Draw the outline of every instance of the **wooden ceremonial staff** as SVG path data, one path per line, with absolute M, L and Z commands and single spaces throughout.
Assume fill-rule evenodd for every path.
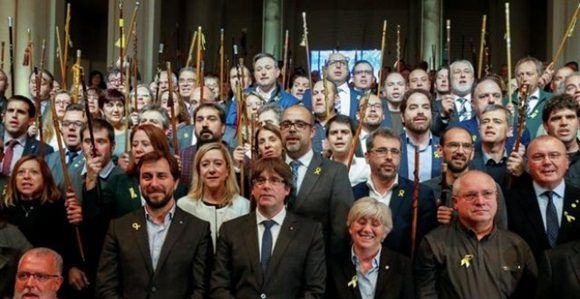
M 63 52 L 60 53 L 62 57 L 61 58 L 61 83 L 62 89 L 67 90 L 67 77 L 68 65 L 67 67 L 68 61 L 68 51 L 70 40 L 70 30 L 71 8 L 71 4 L 68 2 L 67 7 L 66 18 L 64 30 L 65 35 L 65 39 Z
M 220 44 L 219 53 L 220 57 L 219 66 L 220 70 L 219 81 L 219 89 L 218 89 L 220 92 L 219 97 L 220 101 L 224 102 L 223 92 L 224 84 L 224 75 L 225 77 L 224 70 L 224 30 L 222 27 L 220 30 Z
M 384 54 L 386 46 L 386 40 L 387 24 L 387 20 L 384 20 L 382 34 L 381 42 L 381 46 L 380 63 L 378 73 L 378 82 L 377 91 L 376 95 L 380 97 L 382 81 L 382 74 L 384 59 Z
M 120 35 L 119 44 L 119 59 L 120 63 L 119 67 L 120 69 L 120 82 L 123 82 L 124 57 L 124 28 L 123 7 L 123 0 L 120 0 L 118 8 L 119 8 L 119 37 Z
M 193 59 L 193 51 L 197 40 L 197 36 L 198 32 L 194 30 L 194 34 L 190 44 L 189 52 L 188 53 L 188 57 L 186 63 L 186 67 L 190 67 Z
M 12 96 L 16 95 L 15 94 L 15 81 L 14 60 L 14 56 L 13 25 L 13 19 L 12 17 L 8 17 L 9 37 L 9 45 L 10 67 L 10 80 L 11 80 L 10 84 Z
M 133 29 L 132 33 L 134 38 L 133 39 L 133 46 L 134 50 L 133 59 L 133 67 L 134 95 L 134 103 L 135 111 L 139 113 L 138 100 L 138 47 L 138 38 L 137 36 L 136 25 Z M 137 2 L 137 5 L 139 5 L 139 2 Z M 127 101 L 129 100 L 128 98 Z
M 569 22 L 567 29 L 561 41 L 558 49 L 551 63 L 549 64 L 548 69 L 549 69 L 553 70 L 555 64 L 558 60 L 568 39 L 572 37 L 574 28 L 579 14 L 580 12 L 580 1 L 570 21 Z
M 401 67 L 400 63 L 401 59 L 401 39 L 400 37 L 401 29 L 400 25 L 397 25 L 396 30 L 396 58 L 395 67 L 397 72 L 400 73 L 401 71 Z
M 57 51 L 56 51 L 58 59 L 59 59 L 59 65 L 61 73 L 61 81 L 62 79 L 62 75 L 64 72 L 64 64 L 60 37 L 59 28 L 57 25 L 55 28 L 56 33 L 57 47 Z
M 518 110 L 517 129 L 516 140 L 513 152 L 518 153 L 520 146 L 525 125 L 527 116 L 528 101 L 528 97 L 529 85 L 527 84 L 523 84 L 519 87 L 520 97 L 521 99 L 519 103 Z M 508 189 L 511 188 L 514 176 L 508 176 L 508 181 L 507 183 Z
M 446 205 L 447 197 L 446 195 L 448 191 L 448 187 L 447 176 L 448 166 L 446 162 L 442 162 L 441 172 L 441 176 L 440 187 L 441 191 L 438 199 L 437 200 L 437 207 L 444 205 Z
M 32 41 L 31 32 L 30 28 L 27 28 L 27 36 L 28 38 L 27 45 L 24 52 L 23 62 L 22 65 L 25 66 L 29 66 L 32 70 L 32 46 L 33 42 Z
M 360 105 L 358 113 L 359 124 L 354 135 L 352 140 L 352 144 L 348 154 L 347 165 L 348 170 L 350 170 L 354 156 L 360 140 L 359 139 L 362 129 L 368 104 L 370 93 L 369 93 L 360 100 Z
M 416 240 L 417 230 L 418 214 L 419 194 L 419 190 L 420 186 L 419 181 L 419 147 L 415 145 L 414 162 L 414 177 L 413 184 L 412 205 L 411 242 L 411 257 L 413 259 L 416 248 Z
M 43 40 L 41 49 L 40 70 L 35 67 L 36 77 L 36 85 L 37 91 L 36 89 L 35 104 L 37 113 L 36 114 L 36 120 L 39 136 L 40 141 L 39 148 L 39 152 L 43 153 L 44 145 L 44 140 L 42 119 L 41 106 L 41 100 L 40 95 L 43 76 L 44 71 L 46 42 L 47 41 Z
M 200 25 L 198 28 L 197 44 L 196 61 L 197 72 L 196 77 L 198 80 L 198 86 L 203 87 L 203 82 L 200 80 L 201 76 L 201 70 L 200 65 L 201 67 L 202 53 L 202 41 L 203 37 L 202 28 Z M 200 100 L 202 99 L 200 96 Z
M 446 21 L 446 36 L 447 54 L 447 65 L 450 65 L 451 63 L 451 54 L 450 56 L 451 50 L 451 21 L 452 20 L 448 19 Z
M 480 41 L 480 45 L 478 61 L 478 69 L 477 67 L 478 73 L 478 78 L 481 79 L 482 77 L 483 66 L 484 50 L 485 44 L 486 24 L 487 17 L 484 13 L 482 20 L 481 33 Z
M 159 44 L 158 57 L 158 64 L 156 80 L 156 93 L 154 101 L 155 103 L 159 103 L 159 95 L 160 89 L 159 85 L 160 81 L 161 65 L 161 59 L 163 55 L 164 48 L 164 44 L 162 43 Z
M 510 23 L 510 13 L 509 2 L 506 2 L 505 5 L 506 28 L 506 33 L 505 37 L 506 41 L 507 59 L 508 77 L 507 83 L 508 93 L 508 104 L 512 104 L 512 94 L 513 92 L 511 82 L 512 77 L 511 54 L 511 46 Z
M 306 53 L 306 57 L 308 76 L 310 89 L 312 90 L 313 86 L 312 81 L 312 75 L 311 71 L 310 54 L 309 47 L 308 34 L 308 30 L 306 18 L 306 12 L 302 12 L 303 26 L 303 41 Z
M 129 142 L 130 144 L 130 125 L 129 127 L 130 119 L 130 84 L 131 72 L 130 74 L 131 68 L 129 63 L 126 68 L 121 68 L 121 73 L 125 71 L 124 95 L 125 99 L 124 111 L 125 117 L 124 121 L 125 123 L 125 152 L 128 152 L 130 149 Z
M 237 63 L 235 65 L 237 70 L 236 74 L 237 80 L 235 88 L 236 110 L 237 116 L 236 123 L 237 125 L 236 134 L 238 145 L 243 147 L 244 143 L 242 131 L 243 131 L 244 123 L 243 113 L 244 109 L 244 104 L 245 102 L 242 89 L 243 83 L 242 84 L 243 75 L 239 72 L 243 71 L 243 64 Z M 242 164 L 240 168 L 239 184 L 240 190 L 240 194 L 245 194 L 245 168 Z M 237 45 L 233 44 L 234 63 L 237 61 L 241 62 L 242 58 L 239 57 Z
M 3 41 L 1 42 L 0 59 L 0 69 L 4 70 L 5 50 L 5 42 Z
M 168 100 L 167 104 L 170 110 L 171 121 L 172 131 L 172 137 L 174 152 L 175 155 L 179 155 L 178 140 L 177 133 L 177 119 L 174 102 L 173 93 L 172 70 L 171 66 L 171 62 L 167 61 L 166 64 L 169 81 L 168 79 Z
M 288 52 L 289 30 L 285 30 L 284 50 L 283 51 L 283 65 L 282 70 L 283 68 L 282 79 L 282 89 L 286 91 L 286 85 L 287 77 L 288 69 L 287 71 L 288 65 L 287 66 Z

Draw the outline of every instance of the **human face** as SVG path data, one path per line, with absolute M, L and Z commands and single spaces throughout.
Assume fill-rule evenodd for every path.
M 143 163 L 140 169 L 140 186 L 143 198 L 144 198 L 148 208 L 155 210 L 159 210 L 167 207 L 173 198 L 173 193 L 178 185 L 178 179 L 174 178 L 171 173 L 169 164 L 166 159 L 161 159 L 154 162 L 151 161 Z
M 17 277 L 15 284 L 15 299 L 31 298 L 48 299 L 57 298 L 57 292 L 63 281 L 63 279 L 59 272 L 55 261 L 53 257 L 45 256 L 37 256 L 33 254 L 26 254 L 23 258 L 19 265 L 18 270 Z M 41 280 L 34 278 L 34 276 L 30 276 L 26 279 L 22 279 L 18 278 L 18 273 L 24 273 L 40 275 L 46 277 Z
M 113 74 L 109 74 L 108 76 L 108 80 L 107 85 L 106 83 L 108 89 L 115 89 L 119 91 L 124 92 L 124 82 L 121 81 L 121 73 L 115 73 Z
M 83 126 L 86 122 L 86 114 L 82 111 L 69 111 L 65 113 L 65 114 L 61 123 L 61 129 L 63 134 L 63 138 L 66 145 L 69 149 L 80 149 L 81 145 L 81 139 L 80 132 Z
M 496 110 L 485 113 L 481 116 L 479 129 L 482 142 L 487 143 L 493 144 L 505 141 L 509 137 L 511 136 L 511 127 L 508 123 L 505 112 L 501 110 Z
M 458 217 L 460 221 L 470 228 L 477 227 L 488 226 L 493 224 L 493 219 L 497 210 L 497 192 L 495 183 L 492 178 L 487 175 L 479 173 L 466 173 L 461 178 L 461 184 L 459 193 L 453 196 L 455 210 L 458 212 Z
M 307 77 L 297 77 L 294 81 L 292 86 L 291 89 L 291 94 L 300 100 L 302 101 L 305 90 L 309 88 L 309 81 Z
M 421 69 L 414 69 L 409 75 L 409 88 L 412 89 L 422 89 L 428 91 L 430 90 L 430 82 L 428 74 L 423 70 Z
M 544 128 L 548 134 L 557 138 L 565 144 L 569 144 L 576 141 L 576 137 L 578 132 L 579 123 L 578 118 L 575 111 L 570 109 L 560 109 L 562 110 L 552 111 L 548 119 L 544 124 Z
M 280 74 L 276 61 L 268 57 L 265 57 L 258 60 L 254 63 L 254 75 L 257 85 L 263 89 L 268 91 L 275 86 L 277 79 Z
M 197 139 L 205 142 L 210 141 L 220 141 L 225 131 L 225 127 L 220 119 L 218 111 L 212 108 L 209 107 L 198 110 L 195 119 L 195 132 Z
M 310 113 L 306 108 L 298 106 L 293 106 L 286 109 L 284 113 L 280 124 L 282 137 L 287 154 L 293 158 L 297 158 L 301 157 L 309 151 L 312 147 L 312 139 L 314 138 L 315 130 L 312 124 L 312 118 Z
M 327 75 L 329 80 L 334 82 L 338 86 L 342 85 L 346 81 L 348 74 L 348 59 L 343 55 L 339 53 L 332 53 L 329 57 L 327 64 Z
M 168 75 L 167 71 L 161 71 L 159 75 L 159 80 L 158 85 L 159 91 L 160 93 L 165 91 L 169 89 L 169 86 Z M 174 84 L 173 86 L 175 86 Z
M 106 120 L 110 122 L 113 126 L 119 125 L 122 121 L 124 113 L 124 104 L 120 101 L 110 101 L 103 104 L 103 112 Z
M 557 91 L 558 86 L 562 83 L 566 77 L 570 75 L 574 72 L 571 68 L 567 67 L 563 67 L 559 69 L 558 69 L 555 74 L 550 86 L 550 87 L 552 91 L 553 92 Z
M 526 61 L 528 62 L 521 63 L 516 70 L 516 78 L 518 86 L 520 86 L 523 84 L 528 84 L 529 86 L 528 90 L 533 94 L 538 86 L 538 82 L 540 78 L 541 74 L 536 70 L 536 64 L 531 61 Z
M 89 110 L 90 114 L 96 114 L 99 112 L 98 101 L 99 96 L 96 90 L 88 90 L 87 93 L 87 98 L 89 106 Z
M 565 81 L 565 93 L 570 95 L 573 96 L 577 103 L 580 105 L 580 75 L 573 75 L 568 77 Z
M 169 92 L 164 92 L 161 97 L 160 104 L 160 106 L 166 110 L 169 115 L 171 115 L 171 107 L 168 105 L 169 101 Z M 174 112 L 176 116 L 179 115 L 180 111 L 179 97 L 177 93 L 173 92 L 172 94 L 173 98 L 173 106 Z
M 28 126 L 35 120 L 29 116 L 28 112 L 30 108 L 27 103 L 22 101 L 13 100 L 8 103 L 4 114 L 3 121 L 6 131 L 14 138 L 18 137 L 27 132 Z
M 388 75 L 388 76 L 385 82 L 385 92 L 387 100 L 390 102 L 398 104 L 402 101 L 403 96 L 406 91 L 406 84 L 405 80 L 401 74 L 397 73 L 392 73 Z
M 474 74 L 472 69 L 469 64 L 465 63 L 456 63 L 451 70 L 451 75 L 450 79 L 452 91 L 455 94 L 459 96 L 464 96 L 470 93 L 472 86 L 474 82 Z
M 162 116 L 158 111 L 149 110 L 142 113 L 139 118 L 139 123 L 140 125 L 145 124 L 150 124 L 155 126 L 163 130 L 164 130 Z
M 204 187 L 210 190 L 217 190 L 225 188 L 226 181 L 229 174 L 229 170 L 227 162 L 225 158 L 220 150 L 215 149 L 207 152 L 201 159 L 199 165 L 199 175 L 201 176 Z
M 211 77 L 209 78 L 205 78 L 204 83 L 205 81 L 205 86 L 212 92 L 214 100 L 215 99 L 219 99 L 220 93 L 219 79 Z
M 141 157 L 147 153 L 152 152 L 154 148 L 148 135 L 142 130 L 137 130 L 133 136 L 131 143 L 131 152 L 133 157 L 137 163 Z
M 327 86 L 326 91 L 325 90 L 323 81 L 316 82 L 312 91 L 312 105 L 313 105 L 312 109 L 314 114 L 320 116 L 327 116 L 327 111 L 330 111 L 334 109 L 334 103 L 337 97 L 338 96 L 333 93 L 332 89 Z M 325 96 L 325 91 L 327 94 L 327 96 Z
M 261 157 L 281 157 L 283 150 L 282 140 L 278 138 L 278 136 L 272 132 L 265 129 L 261 129 L 258 134 L 258 147 Z
M 102 157 L 102 163 L 101 167 L 106 166 L 111 160 L 113 150 L 115 146 L 109 138 L 108 133 L 106 129 L 102 129 L 98 130 L 94 130 L 95 147 L 98 156 Z M 92 155 L 92 148 L 89 130 L 88 129 L 83 131 L 83 151 L 87 157 L 90 152 Z
M 444 162 L 448 164 L 449 170 L 453 173 L 461 173 L 466 170 L 471 160 L 473 159 L 474 151 L 471 135 L 463 129 L 451 129 L 445 133 L 445 143 L 440 150 L 442 154 Z
M 23 199 L 34 199 L 38 197 L 43 192 L 44 184 L 44 180 L 42 175 L 40 166 L 38 162 L 34 160 L 28 160 L 20 165 L 20 167 L 15 171 L 16 179 L 16 186 L 18 191 Z
M 7 83 L 7 79 L 6 75 L 2 72 L 0 72 L 0 93 L 2 93 L 2 94 L 6 91 Z
M 365 112 L 364 125 L 373 127 L 381 124 L 384 119 L 384 112 L 382 103 L 381 99 L 374 95 L 371 95 L 368 99 Z
M 536 140 L 530 144 L 528 151 L 528 166 L 530 174 L 535 182 L 544 188 L 552 190 L 559 184 L 561 183 L 569 166 L 569 162 L 566 153 L 565 145 L 560 141 L 554 138 L 546 138 L 542 140 Z
M 71 104 L 71 96 L 65 93 L 62 93 L 57 95 L 56 96 L 54 100 L 55 110 L 58 118 L 60 119 L 64 116 L 67 106 Z
M 438 93 L 447 92 L 449 91 L 449 73 L 448 69 L 442 69 L 438 72 L 437 73 L 434 87 Z
M 246 67 L 242 67 L 240 70 L 241 75 L 239 76 L 242 81 L 243 85 L 242 83 L 241 89 L 244 90 L 251 84 L 250 72 L 249 71 Z M 238 77 L 238 72 L 237 68 L 232 68 L 229 73 L 230 79 L 230 87 L 232 91 L 235 91 L 238 83 L 239 82 Z
M 369 64 L 365 63 L 360 63 L 353 69 L 353 82 L 355 87 L 362 90 L 369 90 L 374 82 L 374 76 L 372 68 Z
M 193 90 L 196 86 L 197 85 L 196 74 L 192 71 L 184 71 L 180 73 L 178 82 L 179 90 L 180 95 L 184 98 L 187 98 L 191 97 Z
M 485 110 L 487 106 L 495 104 L 496 105 L 502 105 L 502 92 L 500 87 L 494 81 L 490 80 L 484 80 L 476 85 L 473 96 L 472 101 L 474 104 L 474 108 L 478 116 L 481 117 L 481 113 Z
M 368 150 L 365 154 L 365 158 L 371 169 L 371 175 L 373 179 L 381 181 L 392 181 L 396 176 L 399 168 L 401 156 L 401 142 L 399 139 L 383 137 L 384 136 L 377 136 L 373 141 L 373 148 Z
M 246 99 L 246 115 L 251 118 L 256 118 L 258 114 L 258 110 L 262 107 L 264 102 L 258 97 L 254 95 L 249 95 Z
M 354 247 L 360 250 L 371 251 L 378 250 L 381 246 L 382 242 L 386 237 L 389 231 L 387 229 L 380 221 L 379 219 L 368 217 L 362 217 L 355 220 L 349 227 L 349 232 L 351 239 L 353 242 Z
M 328 142 L 333 155 L 338 154 L 345 154 L 349 152 L 352 146 L 352 142 L 353 134 L 349 125 L 343 123 L 333 122 L 328 129 Z
M 270 216 L 275 215 L 284 208 L 284 201 L 290 192 L 290 187 L 283 182 L 281 176 L 274 171 L 266 170 L 261 173 L 257 178 L 267 179 L 263 184 L 253 183 L 252 186 L 252 196 L 256 202 L 257 208 L 262 214 Z M 272 182 L 274 179 L 276 183 Z
M 139 86 L 137 90 L 137 100 L 138 108 L 140 109 L 143 107 L 152 103 L 152 97 L 149 91 L 146 87 L 143 86 Z M 134 93 L 132 93 L 132 98 L 134 98 Z
M 407 106 L 402 116 L 403 123 L 406 129 L 412 132 L 419 133 L 419 134 L 426 133 L 429 131 L 431 125 L 432 117 L 431 105 L 429 99 L 424 95 L 420 93 L 414 93 L 408 98 L 407 102 Z
M 43 73 L 40 86 L 40 97 L 42 100 L 46 100 L 48 98 L 52 88 L 52 83 L 51 85 L 49 76 Z M 32 97 L 36 97 L 38 91 L 37 84 L 37 77 L 34 73 L 30 76 L 29 85 L 29 91 Z
M 279 127 L 280 122 L 278 114 L 272 110 L 268 110 L 263 112 L 258 115 L 258 123 L 263 125 L 269 123 L 274 125 L 277 127 Z

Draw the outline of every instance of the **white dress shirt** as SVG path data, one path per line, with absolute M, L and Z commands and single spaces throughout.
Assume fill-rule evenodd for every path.
M 553 194 L 552 199 L 557 212 L 558 222 L 559 226 L 561 224 L 562 220 L 564 202 L 565 186 L 565 181 L 563 180 L 557 187 L 552 190 Z M 536 194 L 536 199 L 538 203 L 540 212 L 545 230 L 547 230 L 546 213 L 548 202 L 548 198 L 543 193 L 550 190 L 544 188 L 540 186 L 535 182 L 533 182 L 533 187 Z
M 260 257 L 261 258 L 262 238 L 265 230 L 264 225 L 261 223 L 266 220 L 273 220 L 276 224 L 271 227 L 270 230 L 272 237 L 272 253 L 273 253 L 280 231 L 286 215 L 286 209 L 282 208 L 280 212 L 270 219 L 264 216 L 260 213 L 258 209 L 256 209 L 256 213 L 257 227 Z
M 339 103 L 336 104 L 336 108 L 339 108 L 338 111 L 341 114 L 348 116 L 350 116 L 350 100 L 351 96 L 350 92 L 351 92 L 350 88 L 347 82 L 346 82 L 341 85 L 337 87 L 339 92 Z

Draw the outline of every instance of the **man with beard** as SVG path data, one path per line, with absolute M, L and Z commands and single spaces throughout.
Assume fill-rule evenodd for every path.
M 445 172 L 442 171 L 440 175 L 429 180 L 423 183 L 433 189 L 438 203 L 437 215 L 437 219 L 440 224 L 446 224 L 450 223 L 454 216 L 452 205 L 452 192 L 451 188 L 455 180 L 464 174 L 469 170 L 469 164 L 472 160 L 474 156 L 474 144 L 472 140 L 470 132 L 461 127 L 448 127 L 441 135 L 440 140 L 440 144 L 437 150 L 447 167 Z M 496 187 L 498 191 L 498 212 L 495 217 L 495 221 L 499 228 L 507 229 L 507 212 L 501 187 L 496 182 Z
M 349 73 L 348 64 L 348 58 L 342 54 L 337 52 L 330 55 L 324 66 L 327 79 L 331 81 L 337 86 L 339 99 L 336 101 L 335 107 L 338 114 L 346 115 L 356 120 L 358 109 L 358 104 L 361 94 L 354 89 L 349 87 L 348 82 Z M 303 98 L 303 105 L 312 111 L 312 97 L 310 91 L 306 91 Z
M 566 77 L 564 84 L 564 90 L 566 94 L 573 96 L 576 102 L 580 105 L 580 72 L 576 72 Z
M 420 68 L 417 68 L 410 72 L 408 77 L 409 89 L 421 89 L 430 92 L 431 87 L 431 83 L 429 77 L 429 76 L 425 70 Z
M 384 112 L 384 116 L 383 127 L 390 127 L 396 134 L 403 134 L 403 128 L 400 108 L 400 104 L 407 89 L 405 78 L 400 73 L 392 72 L 386 77 L 384 87 L 384 92 L 387 102 L 386 108 Z
M 304 92 L 311 87 L 308 85 L 310 85 L 309 80 L 307 75 L 305 74 L 298 73 L 293 76 L 293 78 L 290 93 L 300 101 L 302 101 L 303 100 Z
M 385 119 L 384 111 L 385 107 L 382 101 L 375 94 L 369 94 L 365 96 L 366 100 L 359 103 L 359 109 L 365 108 L 364 113 L 363 119 L 360 124 L 362 127 L 359 137 L 359 146 L 357 149 L 357 156 L 363 156 L 366 151 L 366 140 L 371 132 L 379 128 L 380 127 L 384 127 Z
M 375 81 L 374 71 L 372 66 L 369 61 L 363 60 L 355 61 L 352 72 L 354 89 L 360 93 L 365 94 L 371 91 L 376 80 Z
M 401 136 L 402 143 L 401 166 L 399 169 L 399 175 L 410 180 L 414 180 L 414 175 L 415 167 L 419 167 L 419 181 L 425 181 L 440 174 L 441 166 L 441 159 L 437 152 L 437 147 L 439 143 L 439 138 L 431 134 L 430 130 L 432 119 L 432 107 L 431 96 L 428 92 L 421 89 L 414 89 L 408 91 L 404 96 L 400 107 L 402 115 L 402 120 L 406 130 Z M 419 150 L 419 166 L 415 165 L 415 151 Z
M 393 229 L 383 243 L 387 247 L 402 254 L 411 256 L 411 229 L 413 182 L 397 174 L 400 165 L 402 152 L 401 148 L 402 144 L 398 135 L 386 128 L 379 128 L 371 133 L 366 141 L 368 150 L 365 155 L 365 159 L 370 166 L 370 175 L 367 180 L 353 187 L 353 192 L 356 199 L 368 196 L 374 198 L 390 207 L 393 215 Z M 419 210 L 417 222 L 417 242 L 437 224 L 435 214 L 436 209 L 433 191 L 427 186 L 420 184 L 419 189 Z
M 293 175 L 293 191 L 287 203 L 288 211 L 316 220 L 322 224 L 327 252 L 332 255 L 337 254 L 344 250 L 348 250 L 349 243 L 345 223 L 348 212 L 353 201 L 353 197 L 346 167 L 340 163 L 328 160 L 312 150 L 312 140 L 315 133 L 313 116 L 306 107 L 297 105 L 288 108 L 284 111 L 280 128 L 282 139 L 286 153 L 285 162 L 290 165 Z
M 323 80 L 316 82 L 312 90 L 312 102 L 313 106 L 312 111 L 314 115 L 315 119 L 314 125 L 315 133 L 312 146 L 315 153 L 322 154 L 324 149 L 323 143 L 325 139 L 326 132 L 325 128 L 328 120 L 336 115 L 335 107 L 335 103 L 338 98 L 336 85 L 329 80 L 323 79 Z
M 518 153 L 514 152 L 512 148 L 507 147 L 507 139 L 512 136 L 513 129 L 511 125 L 512 119 L 511 112 L 503 106 L 499 105 L 488 105 L 481 114 L 479 130 L 481 138 L 481 146 L 475 147 L 475 156 L 469 168 L 481 170 L 489 174 L 502 188 L 506 187 L 508 183 L 509 175 L 516 176 L 520 176 L 524 171 L 524 161 L 523 159 L 525 147 L 521 145 Z
M 45 299 L 56 299 L 58 291 L 63 281 L 62 273 L 63 267 L 63 259 L 58 253 L 48 248 L 39 247 L 28 250 L 20 259 L 16 276 L 14 299 L 34 298 Z
M 143 207 L 111 222 L 103 246 L 96 283 L 97 297 L 104 298 L 202 298 L 206 296 L 211 257 L 213 252 L 209 224 L 193 216 L 177 207 L 173 195 L 178 183 L 179 168 L 177 160 L 171 155 L 158 151 L 154 151 L 143 155 L 138 164 L 139 184 L 145 203 Z

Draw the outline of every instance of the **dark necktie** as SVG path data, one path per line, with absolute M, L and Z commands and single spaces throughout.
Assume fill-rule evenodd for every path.
M 293 183 L 294 189 L 298 194 L 298 171 L 301 164 L 299 161 L 294 160 L 290 162 L 290 165 L 293 177 Z
M 277 223 L 273 220 L 267 220 L 260 222 L 264 227 L 264 232 L 262 238 L 261 259 L 261 263 L 263 271 L 265 272 L 268 266 L 271 256 L 272 252 L 273 240 L 271 231 L 271 227 Z
M 556 208 L 553 202 L 553 197 L 554 193 L 551 191 L 545 191 L 544 194 L 548 200 L 546 211 L 546 231 L 549 243 L 552 248 L 555 247 L 558 235 L 559 227 L 558 218 Z
M 67 163 L 66 161 L 67 166 L 70 166 L 74 160 L 78 155 L 78 153 L 74 151 L 69 151 L 66 153 L 67 159 Z
M 14 150 L 15 145 L 18 144 L 18 140 L 14 139 L 11 139 L 6 145 L 4 156 L 2 163 L 2 173 L 7 176 L 10 175 L 12 160 L 13 160 Z

